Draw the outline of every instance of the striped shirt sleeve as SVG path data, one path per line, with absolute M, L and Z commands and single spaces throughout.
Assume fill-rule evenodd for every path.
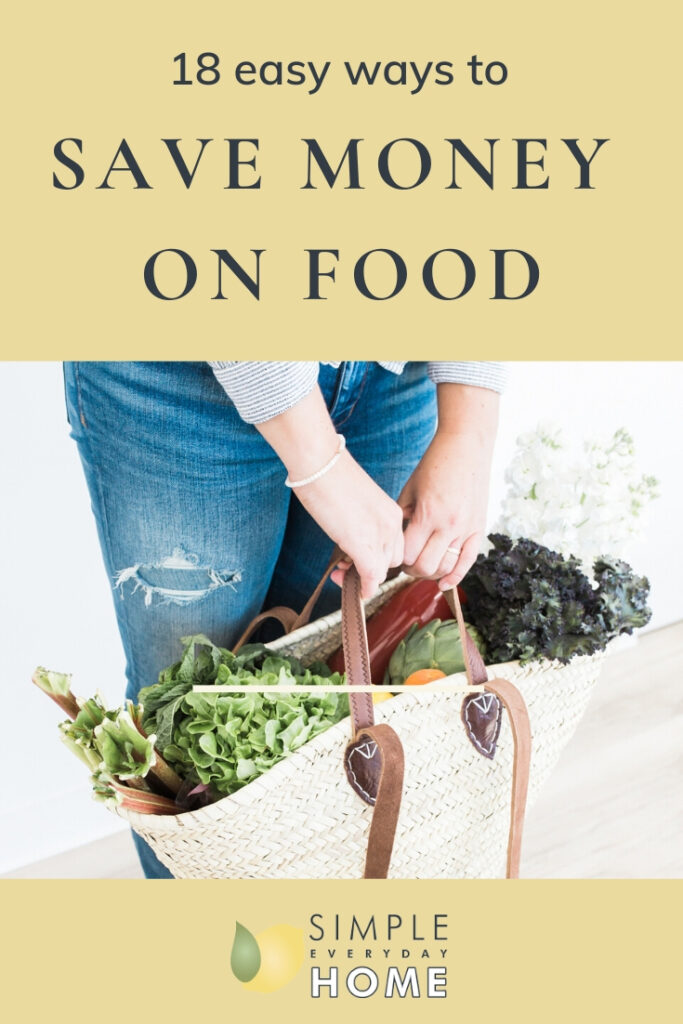
M 234 404 L 240 416 L 248 423 L 255 424 L 266 421 L 290 409 L 311 392 L 317 383 L 319 363 L 298 361 L 284 362 L 254 361 L 209 362 L 216 377 Z M 506 375 L 503 363 L 464 361 L 460 362 L 431 362 L 427 364 L 429 377 L 436 383 L 456 383 L 487 388 L 499 392 L 504 391 Z M 401 373 L 406 363 L 401 362 L 381 362 L 382 367 L 393 373 Z
M 253 424 L 266 421 L 290 409 L 311 392 L 317 383 L 319 362 L 308 362 L 233 361 L 229 362 L 210 362 L 215 376 L 232 401 L 243 420 Z
M 465 361 L 461 362 L 428 362 L 428 376 L 436 383 L 457 383 L 486 388 L 500 393 L 504 390 L 507 376 L 504 364 L 499 362 L 486 362 Z

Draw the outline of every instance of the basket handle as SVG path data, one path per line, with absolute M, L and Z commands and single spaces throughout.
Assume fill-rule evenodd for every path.
M 344 558 L 344 554 L 339 546 L 335 545 L 330 559 L 323 575 L 301 612 L 295 619 L 293 626 L 291 631 L 307 624 L 310 620 L 313 609 L 318 599 L 325 584 L 340 560 Z
M 466 627 L 457 588 L 456 586 L 444 592 L 444 596 L 457 622 L 461 641 L 466 674 L 469 686 L 473 686 L 488 683 L 488 673 L 480 653 Z
M 506 709 L 510 721 L 514 747 L 510 821 L 508 841 L 506 878 L 518 878 L 521 858 L 521 848 L 528 790 L 531 750 L 531 732 L 528 711 L 521 693 L 510 681 L 500 678 L 487 681 L 485 689 L 497 696 Z
M 386 724 L 375 725 L 372 693 L 349 692 L 352 739 L 345 749 L 344 764 L 349 783 L 354 792 L 374 808 L 370 830 L 363 878 L 387 878 L 402 796 L 404 769 L 404 756 L 402 744 L 395 730 Z M 361 595 L 361 581 L 356 567 L 352 565 L 345 574 L 342 589 L 342 635 L 347 685 L 371 686 L 371 679 L 365 615 Z
M 351 779 L 348 768 L 351 751 L 358 750 L 358 745 L 374 745 L 373 761 L 378 762 L 379 774 L 370 829 L 363 877 L 367 879 L 387 879 L 401 803 L 404 773 L 404 754 L 402 744 L 395 730 L 387 724 L 382 723 L 361 729 L 347 748 L 345 763 L 350 783 Z
M 235 652 L 246 643 L 257 627 L 263 622 L 271 618 L 276 619 L 283 627 L 286 634 L 290 633 L 304 625 L 308 624 L 314 607 L 326 582 L 343 555 L 339 547 L 335 546 L 332 556 L 321 579 L 300 613 L 288 607 L 278 606 L 258 614 L 248 625 L 232 649 Z
M 387 878 L 400 806 L 404 771 L 403 748 L 395 731 L 386 725 L 375 725 L 372 694 L 349 693 L 353 737 L 345 752 L 346 773 L 351 786 L 365 801 L 374 805 L 364 878 Z M 510 681 L 502 679 L 488 680 L 488 674 L 480 654 L 466 629 L 457 591 L 454 587 L 449 602 L 455 613 L 461 635 L 468 685 L 480 685 L 500 699 L 509 716 L 514 745 L 510 824 L 508 840 L 506 877 L 516 879 L 519 875 L 522 837 L 528 787 L 531 747 L 531 736 L 528 712 L 521 693 Z M 353 565 L 346 573 L 342 589 L 342 634 L 348 684 L 369 686 L 371 682 L 365 617 L 361 596 L 360 576 Z M 373 801 L 364 777 L 359 779 L 352 769 L 352 755 L 363 754 L 357 761 L 377 791 Z
M 370 686 L 372 682 L 365 615 L 361 595 L 361 581 L 356 567 L 352 565 L 345 575 L 342 591 L 342 633 L 344 656 L 348 684 Z M 458 624 L 468 685 L 472 687 L 488 683 L 488 673 L 480 653 L 466 628 L 457 588 L 453 588 L 444 593 Z M 371 693 L 354 693 L 350 695 L 352 726 L 354 736 L 360 729 L 374 725 L 374 713 Z

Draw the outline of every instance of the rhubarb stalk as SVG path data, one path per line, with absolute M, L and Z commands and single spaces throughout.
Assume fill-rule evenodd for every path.
M 42 667 L 38 667 L 32 677 L 32 682 L 36 685 L 54 701 L 68 717 L 74 720 L 78 714 L 80 709 L 77 701 L 70 688 L 71 675 L 46 670 Z

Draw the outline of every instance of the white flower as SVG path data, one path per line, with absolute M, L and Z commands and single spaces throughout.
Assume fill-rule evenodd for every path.
M 606 439 L 585 439 L 579 453 L 568 453 L 560 427 L 549 423 L 540 423 L 536 430 L 521 435 L 517 440 L 517 452 L 505 472 L 507 491 L 495 529 L 514 538 L 527 537 L 565 555 L 573 554 L 590 567 L 594 559 L 602 554 L 623 557 L 625 545 L 641 531 L 643 510 L 656 495 L 657 481 L 652 477 L 641 475 L 636 465 L 634 440 L 623 427 Z

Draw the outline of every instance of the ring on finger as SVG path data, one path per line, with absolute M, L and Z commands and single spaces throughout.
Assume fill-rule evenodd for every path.
M 446 548 L 446 551 L 454 555 L 459 556 L 461 552 L 461 547 L 452 547 L 450 546 Z

